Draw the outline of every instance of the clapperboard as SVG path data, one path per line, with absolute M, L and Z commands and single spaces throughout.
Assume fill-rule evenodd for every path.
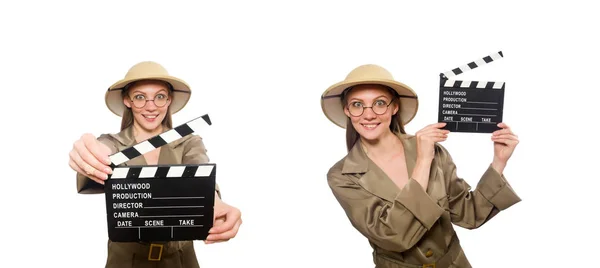
M 199 164 L 171 165 L 117 166 L 129 160 L 198 131 L 212 124 L 208 115 L 204 115 L 151 138 L 110 156 L 112 163 L 113 172 L 105 182 L 105 193 L 108 229 L 109 239 L 116 242 L 205 240 L 208 235 L 208 231 L 213 225 L 216 165 L 211 163 Z
M 440 91 L 439 95 L 438 122 L 446 122 L 444 129 L 456 132 L 489 133 L 499 129 L 496 125 L 503 121 L 503 114 L 505 83 L 501 82 L 477 81 L 468 81 L 450 80 L 450 78 L 502 58 L 504 54 L 500 51 L 472 62 L 468 64 L 440 74 Z

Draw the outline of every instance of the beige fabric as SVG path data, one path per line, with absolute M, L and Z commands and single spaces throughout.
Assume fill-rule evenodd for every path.
M 181 110 L 188 102 L 191 96 L 191 90 L 189 85 L 184 80 L 170 75 L 165 68 L 156 62 L 149 61 L 145 61 L 137 64 L 130 68 L 123 79 L 119 80 L 109 87 L 105 95 L 105 101 L 108 108 L 117 116 L 122 116 L 126 108 L 123 102 L 122 93 L 122 89 L 130 83 L 141 80 L 151 79 L 164 81 L 169 83 L 173 88 L 173 97 L 170 106 L 171 113 L 174 114 Z
M 119 243 L 108 241 L 108 256 L 105 267 L 108 268 L 200 268 L 192 241 L 171 242 L 163 245 L 162 255 L 159 247 L 155 246 L 151 247 L 150 244 L 134 243 Z M 155 261 L 149 260 L 149 257 L 153 259 L 161 259 Z
M 321 97 L 321 103 L 322 109 L 327 118 L 335 124 L 343 128 L 346 128 L 347 118 L 344 112 L 340 94 L 348 88 L 363 84 L 377 84 L 389 87 L 396 91 L 400 96 L 400 117 L 404 125 L 408 124 L 414 117 L 418 110 L 418 101 L 417 94 L 408 86 L 395 80 L 389 71 L 380 66 L 373 64 L 366 64 L 353 69 L 344 80 L 333 85 L 324 91 Z
M 329 186 L 353 226 L 368 239 L 374 251 L 374 262 L 379 262 L 378 267 L 405 267 L 382 263 L 381 259 L 388 258 L 405 264 L 420 265 L 433 263 L 440 259 L 455 243 L 459 243 L 458 239 L 453 239 L 455 232 L 453 224 L 469 229 L 478 228 L 504 210 L 521 201 L 503 175 L 497 173 L 490 164 L 474 190 L 464 179 L 457 177 L 456 168 L 448 151 L 438 143 L 435 148 L 435 157 L 432 163 L 428 187 L 426 192 L 419 183 L 412 179 L 400 190 L 376 164 L 369 159 L 363 150 L 359 140 L 348 155 L 331 167 L 327 176 Z M 400 135 L 403 142 L 408 171 L 410 175 L 416 163 L 417 150 L 416 137 L 409 135 Z M 436 266 L 436 268 L 457 267 L 471 267 L 461 248 L 452 258 L 451 266 Z

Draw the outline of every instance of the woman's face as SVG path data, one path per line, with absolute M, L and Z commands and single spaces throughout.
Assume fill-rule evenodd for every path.
M 379 85 L 360 85 L 353 88 L 346 96 L 347 104 L 344 109 L 345 113 L 351 120 L 353 126 L 362 138 L 369 140 L 377 140 L 390 131 L 391 117 L 398 112 L 398 106 L 394 103 L 391 94 L 386 87 Z
M 161 82 L 153 81 L 141 81 L 130 87 L 128 94 L 124 99 L 124 104 L 132 110 L 135 124 L 136 124 L 144 130 L 148 132 L 155 132 L 161 125 L 167 113 L 171 100 L 169 97 L 169 92 L 166 84 Z

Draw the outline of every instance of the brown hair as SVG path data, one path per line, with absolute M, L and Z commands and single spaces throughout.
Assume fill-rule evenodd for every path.
M 158 80 L 140 80 L 131 83 L 125 86 L 121 94 L 122 98 L 128 97 L 129 90 L 137 84 L 141 82 L 157 82 L 164 83 L 168 90 L 168 94 L 170 99 L 174 98 L 173 97 L 172 85 L 166 82 Z M 126 106 L 122 117 L 121 124 L 121 131 L 133 125 L 134 121 L 134 117 L 131 108 Z M 166 115 L 162 122 L 162 124 L 165 128 L 170 129 L 172 128 L 172 119 L 171 110 L 169 105 Z
M 400 102 L 399 96 L 397 92 L 391 88 L 384 86 L 389 91 L 392 96 L 392 102 L 396 104 L 398 108 L 398 112 L 396 114 L 392 115 L 391 122 L 389 127 L 392 133 L 397 135 L 402 134 L 406 134 L 402 120 L 400 116 Z M 353 126 L 350 118 L 348 118 L 346 125 L 346 140 L 347 150 L 350 151 L 356 143 L 360 137 L 360 135 Z M 353 86 L 344 90 L 340 96 L 342 104 L 342 108 L 345 110 L 348 103 L 346 97 L 353 88 Z

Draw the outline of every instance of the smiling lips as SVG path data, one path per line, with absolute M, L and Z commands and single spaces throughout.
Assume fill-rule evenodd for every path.
M 154 122 L 154 121 L 158 116 L 158 114 L 153 114 L 155 115 L 142 115 L 146 120 L 150 122 Z
M 361 126 L 367 130 L 372 130 L 376 128 L 380 123 L 361 123 Z

